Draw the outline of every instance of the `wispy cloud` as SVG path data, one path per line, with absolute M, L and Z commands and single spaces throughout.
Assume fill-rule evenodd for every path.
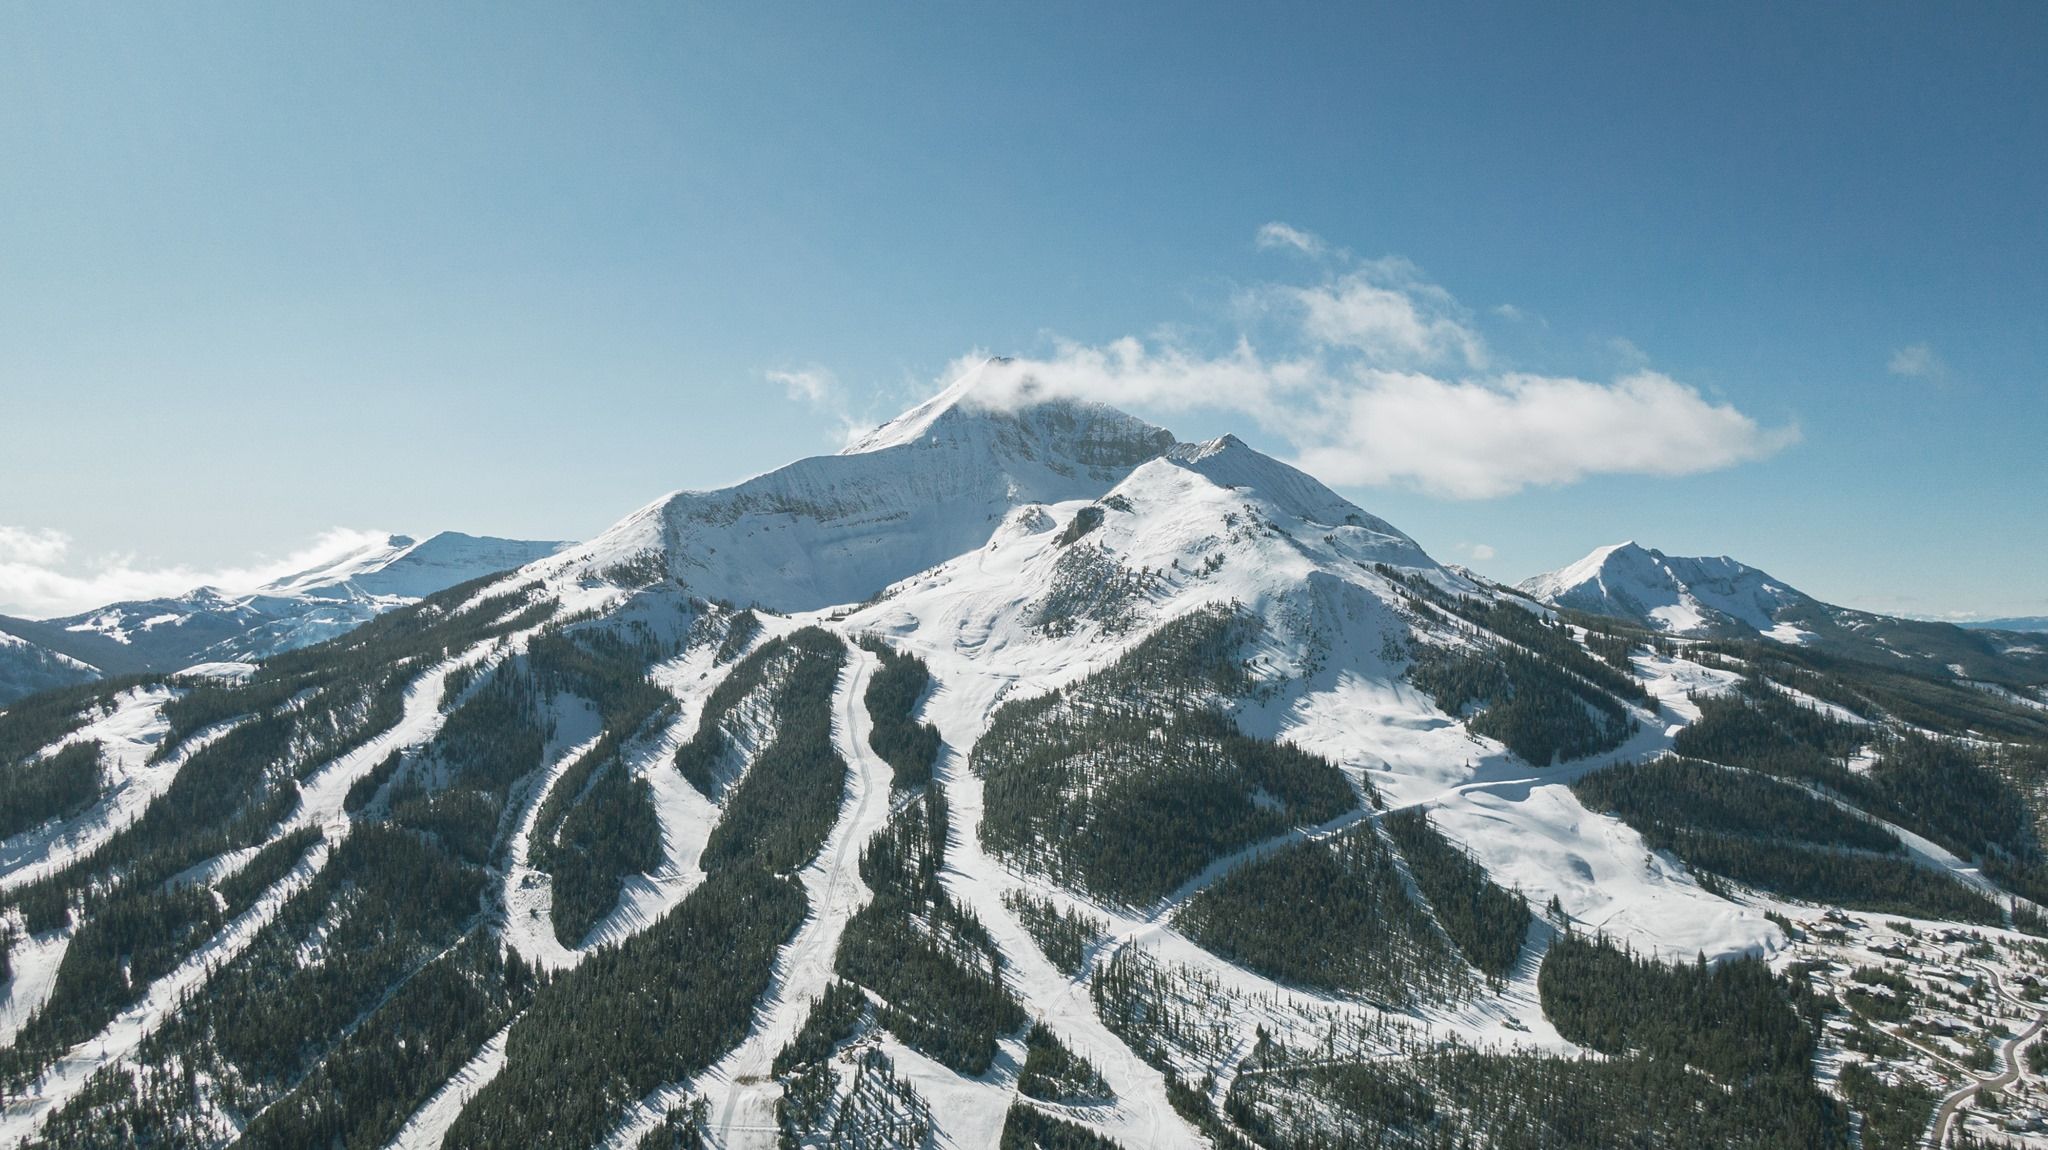
M 1380 261 L 1311 286 L 1274 286 L 1265 290 L 1272 299 L 1297 309 L 1302 334 L 1315 346 L 1354 351 L 1380 365 L 1481 367 L 1486 359 L 1483 343 L 1449 294 L 1419 278 L 1413 267 L 1401 261 Z
M 1948 366 L 1931 345 L 1925 342 L 1918 342 L 1896 349 L 1891 355 L 1887 364 L 1887 370 L 1894 375 L 1938 384 L 1947 382 L 1950 376 Z
M 258 559 L 248 564 L 209 569 L 180 565 L 149 565 L 130 555 L 109 555 L 83 562 L 68 562 L 74 541 L 61 531 L 0 525 L 0 612 L 38 618 L 68 615 L 116 601 L 176 595 L 206 585 L 231 594 L 248 592 L 280 578 L 333 562 L 355 552 L 385 544 L 389 533 L 337 528 L 324 533 L 309 545 L 273 560 Z
M 1257 247 L 1263 250 L 1293 250 L 1309 256 L 1318 256 L 1326 249 L 1322 239 L 1313 233 L 1279 221 L 1265 223 L 1258 231 L 1255 240 Z
M 764 374 L 770 381 L 784 386 L 790 398 L 802 400 L 814 406 L 822 406 L 837 401 L 841 393 L 837 377 L 827 369 L 815 366 L 791 370 L 770 370 Z
M 1633 369 L 1647 367 L 1651 361 L 1651 357 L 1645 351 L 1632 341 L 1624 337 L 1616 336 L 1607 341 L 1608 350 L 1622 363 Z
M 1711 471 L 1767 457 L 1798 441 L 1797 426 L 1768 428 L 1729 403 L 1711 401 L 1695 388 L 1636 362 L 1606 381 L 1489 368 L 1488 349 L 1453 296 L 1401 260 L 1350 264 L 1310 284 L 1263 284 L 1244 293 L 1260 317 L 1278 322 L 1278 351 L 1264 351 L 1243 334 L 1222 354 L 1196 351 L 1177 338 L 1126 337 L 1097 345 L 1055 340 L 1052 354 L 991 365 L 974 393 L 978 402 L 1004 405 L 1052 395 L 1169 412 L 1208 408 L 1241 413 L 1291 445 L 1295 462 L 1332 484 L 1403 485 L 1450 498 L 1487 498 L 1609 474 L 1676 476 Z
M 802 402 L 813 409 L 830 417 L 835 423 L 834 436 L 843 447 L 873 427 L 875 421 L 859 418 L 852 414 L 846 392 L 834 372 L 822 366 L 810 365 L 801 368 L 769 370 L 763 373 L 768 382 L 782 385 L 790 399 Z

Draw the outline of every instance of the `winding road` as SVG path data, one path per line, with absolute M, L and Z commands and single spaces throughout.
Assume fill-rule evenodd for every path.
M 1985 1088 L 2000 1089 L 2010 1085 L 2021 1076 L 2023 1047 L 2034 1040 L 2048 1022 L 2048 1011 L 2014 997 L 2006 992 L 1996 972 L 1986 966 L 1995 994 L 2013 1004 L 2037 1009 L 2034 1021 L 2021 1033 L 2008 1040 L 2003 1049 L 2004 1069 L 1998 1074 L 1976 1078 L 1957 1088 L 1944 1098 L 1935 1113 L 1926 1145 L 1937 1149 L 1945 1145 L 1956 1118 L 1963 1105 Z

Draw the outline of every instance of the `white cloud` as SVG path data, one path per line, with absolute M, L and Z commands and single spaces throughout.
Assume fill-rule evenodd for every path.
M 767 381 L 782 384 L 790 399 L 803 402 L 813 409 L 831 417 L 836 425 L 831 436 L 843 446 L 849 445 L 874 426 L 874 421 L 857 418 L 851 413 L 844 390 L 835 374 L 827 368 L 814 365 L 789 370 L 770 370 L 763 373 Z
M 59 561 L 69 549 L 70 539 L 65 533 L 50 529 L 30 529 L 0 524 L 0 563 L 50 564 Z
M 828 369 L 813 366 L 794 370 L 770 370 L 764 374 L 769 381 L 782 384 L 791 398 L 803 401 L 815 407 L 835 405 L 841 393 L 837 377 Z
M 42 618 L 69 615 L 116 601 L 176 595 L 206 585 L 230 594 L 246 593 L 275 580 L 333 562 L 355 552 L 384 545 L 389 533 L 336 528 L 322 534 L 312 544 L 277 559 L 214 569 L 178 565 L 156 566 L 142 564 L 132 555 L 108 555 L 86 565 L 68 567 L 62 563 L 71 540 L 61 532 L 0 526 L 0 612 Z M 21 539 L 40 540 L 40 546 L 20 546 Z
M 1492 498 L 1536 486 L 1558 486 L 1605 474 L 1675 476 L 1707 472 L 1766 457 L 1799 440 L 1797 427 L 1766 428 L 1729 403 L 1710 401 L 1695 388 L 1638 364 L 1607 381 L 1486 370 L 1487 352 L 1453 297 L 1398 260 L 1359 266 L 1314 285 L 1264 285 L 1245 294 L 1283 321 L 1285 353 L 1269 356 L 1243 336 L 1220 355 L 1193 350 L 1171 336 L 1148 341 L 1129 336 L 1096 346 L 1056 340 L 1051 355 L 991 363 L 974 392 L 974 400 L 1003 407 L 1045 397 L 1079 398 L 1163 412 L 1207 409 L 1241 413 L 1291 446 L 1295 463 L 1334 485 L 1403 485 L 1450 498 Z
M 1608 340 L 1608 348 L 1619 360 L 1633 368 L 1646 367 L 1650 362 L 1650 355 L 1632 341 L 1624 337 L 1616 336 Z
M 1891 374 L 1938 383 L 1946 381 L 1949 375 L 1947 364 L 1927 342 L 1919 342 L 1902 347 L 1894 351 L 1888 360 L 1887 369 Z
M 1730 405 L 1710 403 L 1692 388 L 1660 374 L 1642 371 L 1610 383 L 1516 374 L 1483 380 L 1446 381 L 1428 375 L 1366 370 L 1353 385 L 1330 396 L 1318 418 L 1325 430 L 1299 443 L 1298 463 L 1329 483 L 1366 485 L 1407 484 L 1438 495 L 1467 499 L 1498 497 L 1533 486 L 1560 486 L 1598 474 L 1683 475 L 1716 470 L 1771 455 L 1799 438 L 1795 428 L 1767 430 Z
M 1312 343 L 1326 347 L 1353 349 L 1382 364 L 1483 366 L 1486 356 L 1481 339 L 1460 317 L 1454 301 L 1439 289 L 1408 279 L 1404 265 L 1383 265 L 1350 273 L 1323 284 L 1307 287 L 1282 287 L 1271 293 L 1298 306 L 1301 332 Z
M 1256 246 L 1262 250 L 1277 249 L 1291 249 L 1310 256 L 1320 255 L 1324 248 L 1323 241 L 1317 235 L 1280 221 L 1265 223 L 1258 231 L 1256 237 Z
M 1486 543 L 1479 543 L 1471 546 L 1470 551 L 1470 557 L 1475 561 L 1481 562 L 1493 560 L 1497 557 L 1496 549 Z
M 1087 399 L 1119 406 L 1147 407 L 1172 411 L 1209 408 L 1242 411 L 1264 422 L 1283 418 L 1289 400 L 1314 388 L 1322 378 L 1322 366 L 1310 359 L 1269 363 L 1243 339 L 1227 354 L 1209 358 L 1169 344 L 1149 344 L 1135 337 L 1125 337 L 1097 347 L 1057 340 L 1051 358 L 1013 358 L 988 362 L 971 398 L 988 406 L 1013 407 L 1047 398 Z M 946 376 L 953 379 L 984 363 L 986 356 L 976 352 L 955 361 Z

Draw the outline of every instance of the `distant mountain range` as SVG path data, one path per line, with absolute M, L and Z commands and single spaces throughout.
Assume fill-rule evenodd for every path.
M 1887 665 L 1908 665 L 1932 673 L 2010 686 L 2035 681 L 2048 664 L 2041 636 L 2003 620 L 1964 625 L 1875 614 L 1825 603 L 1732 557 L 1675 557 L 1630 541 L 1597 549 L 1574 564 L 1521 582 L 1517 589 L 1549 606 L 1620 619 L 1672 635 L 1699 638 L 1760 638 Z
M 114 603 L 72 616 L 39 621 L 0 615 L 0 705 L 33 692 L 110 675 L 181 670 L 196 664 L 252 661 L 334 637 L 383 612 L 477 577 L 515 568 L 558 551 L 567 544 L 551 541 L 525 541 L 443 532 L 421 541 L 395 534 L 314 568 L 281 578 L 250 593 L 230 594 L 205 586 L 177 596 Z
M 2048 616 L 2022 616 L 1977 620 L 1959 621 L 1955 625 L 1968 629 L 2001 630 L 2032 632 L 2048 632 Z

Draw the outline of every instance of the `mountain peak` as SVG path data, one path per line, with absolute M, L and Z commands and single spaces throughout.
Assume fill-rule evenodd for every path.
M 1175 457 L 1190 463 L 1237 451 L 1257 452 L 1234 434 L 1227 433 L 1219 437 L 1204 442 L 1179 444 L 1174 451 Z
M 1535 576 L 1523 581 L 1518 588 L 1537 598 L 1548 601 L 1554 597 L 1568 593 L 1571 589 L 1598 582 L 1625 566 L 1640 568 L 1654 565 L 1659 556 L 1632 540 L 1595 548 L 1584 557 L 1560 569 Z
M 1753 567 L 1726 556 L 1702 557 L 1672 556 L 1630 541 L 1598 548 L 1571 565 L 1521 582 L 1519 589 L 1550 605 L 1624 618 L 1682 635 L 1703 635 L 1726 631 L 1770 633 L 1778 626 L 1777 614 L 1785 608 L 1811 602 L 1809 597 Z
M 1106 405 L 1043 394 L 1032 380 L 1007 371 L 1011 361 L 990 359 L 963 374 L 941 391 L 834 455 L 804 458 L 724 489 L 677 492 L 639 510 L 563 559 L 567 568 L 601 568 L 654 550 L 666 553 L 671 574 L 700 596 L 791 612 L 862 601 L 900 579 L 981 547 L 1015 506 L 1095 499 L 1175 444 L 1171 433 Z
M 892 448 L 943 441 L 1021 452 L 1027 458 L 1063 458 L 1085 466 L 1131 467 L 1156 456 L 1174 443 L 1172 433 L 1106 404 L 1060 395 L 1004 357 L 992 357 L 965 371 L 944 389 L 847 446 L 840 455 L 871 454 Z
M 1167 458 L 1175 464 L 1201 474 L 1221 486 L 1249 490 L 1303 518 L 1327 524 L 1341 524 L 1363 512 L 1305 472 L 1256 450 L 1234 435 L 1228 434 L 1205 442 L 1177 444 L 1167 452 Z

